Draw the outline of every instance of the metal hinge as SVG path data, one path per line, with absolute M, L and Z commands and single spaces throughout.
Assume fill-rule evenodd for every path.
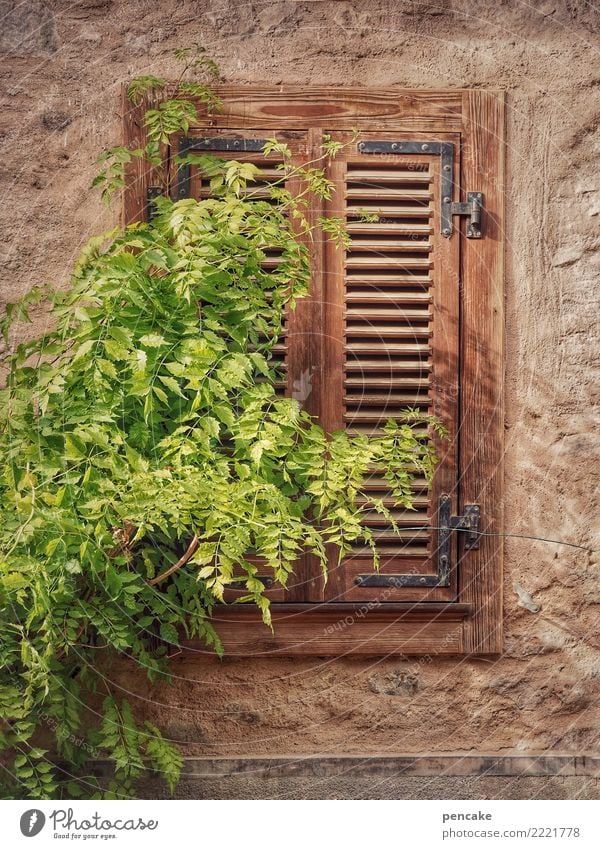
M 451 509 L 451 497 L 445 494 L 440 497 L 438 505 L 438 551 L 442 547 L 440 543 L 445 542 L 445 536 L 454 530 L 463 531 L 464 547 L 468 549 L 475 549 L 479 547 L 480 506 L 476 504 L 465 504 L 463 515 L 453 517 Z
M 476 504 L 465 504 L 463 516 L 452 516 L 452 501 L 449 495 L 445 494 L 439 497 L 437 515 L 437 540 L 434 551 L 434 561 L 437 566 L 436 574 L 389 574 L 377 573 L 358 575 L 353 579 L 357 586 L 370 588 L 435 587 L 446 587 L 450 585 L 451 559 L 451 535 L 453 531 L 460 531 L 464 542 L 464 550 L 478 549 L 479 545 L 480 506 Z M 428 525 L 420 527 L 416 526 L 410 530 L 429 530 Z
M 261 152 L 267 143 L 267 139 L 255 138 L 196 137 L 180 136 L 178 143 L 178 154 L 181 156 L 189 152 L 235 152 L 239 153 L 250 152 Z M 190 196 L 190 190 L 191 167 L 188 162 L 184 162 L 178 166 L 175 184 L 175 193 L 177 201 Z
M 476 504 L 465 504 L 463 516 L 452 516 L 450 495 L 445 494 L 440 497 L 438 504 L 438 525 L 437 548 L 438 576 L 446 576 L 446 586 L 449 582 L 449 576 L 451 564 L 450 553 L 451 549 L 450 536 L 453 531 L 462 531 L 461 535 L 464 539 L 464 550 L 470 550 L 479 548 L 479 538 L 480 506 Z
M 151 221 L 156 214 L 157 210 L 156 208 L 155 199 L 163 193 L 161 187 L 157 186 L 149 186 L 147 190 L 146 199 L 146 217 L 147 221 Z
M 358 142 L 358 152 L 368 154 L 399 154 L 439 156 L 441 161 L 440 184 L 440 231 L 444 237 L 451 237 L 453 230 L 452 216 L 457 215 L 469 215 L 470 220 L 467 226 L 466 236 L 470 239 L 479 239 L 482 235 L 482 221 L 483 195 L 479 192 L 468 192 L 466 203 L 453 202 L 454 186 L 454 143 L 445 141 L 395 141 L 363 140 Z
M 481 228 L 481 217 L 483 205 L 483 195 L 479 192 L 467 192 L 467 202 L 455 202 L 451 203 L 451 215 L 468 216 L 469 218 L 466 234 L 468 238 L 477 239 L 481 238 L 482 233 Z

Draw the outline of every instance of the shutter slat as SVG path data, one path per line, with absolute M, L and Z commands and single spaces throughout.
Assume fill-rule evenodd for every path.
M 416 257 L 390 256 L 381 255 L 373 256 L 355 256 L 350 253 L 346 260 L 346 265 L 347 269 L 360 268 L 383 269 L 392 269 L 427 268 L 431 267 L 433 263 L 431 259 L 426 255 Z
M 391 375 L 391 379 L 395 380 L 395 374 L 398 372 L 414 372 L 431 371 L 432 367 L 430 362 L 424 361 L 406 360 L 396 359 L 390 356 L 391 352 L 388 345 L 386 357 L 381 359 L 365 358 L 360 358 L 360 367 L 357 361 L 348 361 L 346 365 L 346 372 L 349 373 L 357 371 L 368 372 L 385 372 Z M 403 350 L 399 353 L 408 353 Z M 380 353 L 379 348 L 375 353 Z
M 381 407 L 384 408 L 388 405 L 397 405 L 408 406 L 416 402 L 429 404 L 430 400 L 427 395 L 420 392 L 397 394 L 399 393 L 374 394 L 370 391 L 366 391 L 360 394 L 347 394 L 344 398 L 347 405 L 361 404 L 365 406 Z
M 346 352 L 353 354 L 367 353 L 372 354 L 384 354 L 387 356 L 390 354 L 410 354 L 421 353 L 426 354 L 430 351 L 428 344 L 393 343 L 391 342 L 385 345 L 385 351 L 381 342 L 352 342 L 346 343 Z
M 359 285 L 363 286 L 404 288 L 405 287 L 430 287 L 433 283 L 432 277 L 428 274 L 401 273 L 397 271 L 392 275 L 382 273 L 376 274 L 371 274 L 357 273 L 350 271 L 347 278 L 347 287 Z
M 346 299 L 347 303 L 359 302 L 367 304 L 376 304 L 397 303 L 397 296 L 395 292 L 376 292 L 360 289 L 350 289 L 347 293 Z M 424 303 L 428 304 L 432 302 L 432 296 L 427 292 L 403 292 L 403 305 Z
M 428 170 L 421 172 L 413 170 L 399 168 L 393 171 L 382 169 L 375 169 L 363 168 L 359 166 L 352 168 L 348 182 L 354 183 L 366 183 L 379 185 L 415 183 L 422 183 L 429 185 L 431 181 L 431 177 Z
M 418 223 L 414 221 L 402 223 L 387 220 L 382 215 L 379 221 L 375 223 L 359 220 L 348 221 L 346 228 L 350 235 L 359 234 L 376 235 L 386 235 L 390 234 L 407 235 L 413 234 L 420 235 L 425 235 L 433 233 L 433 227 L 429 222 L 423 223 Z
M 366 323 L 364 325 L 357 325 L 355 317 L 347 314 L 347 323 L 346 330 L 347 338 L 366 337 L 375 337 L 380 338 L 389 337 L 393 339 L 400 339 L 404 338 L 415 339 L 429 338 L 432 334 L 431 329 L 426 326 L 415 325 L 406 327 L 393 324 L 383 324 L 379 321 L 375 319 L 365 319 Z M 403 320 L 401 316 L 398 320 Z
M 350 252 L 360 251 L 377 252 L 413 252 L 417 250 L 432 250 L 432 245 L 430 241 L 420 240 L 394 240 L 390 239 L 380 240 L 373 240 L 373 238 L 364 239 L 360 237 L 353 237 L 349 249 Z
M 426 549 L 420 547 L 399 543 L 396 545 L 376 545 L 380 558 L 395 558 L 401 555 L 403 558 L 418 557 L 423 558 L 426 554 Z M 360 546 L 357 545 L 353 550 L 352 557 L 363 557 L 372 561 L 372 552 L 370 547 Z M 369 571 L 369 566 L 367 561 L 365 564 L 365 572 Z
M 348 205 L 346 214 L 350 217 L 363 219 L 367 215 L 377 215 L 382 218 L 387 218 L 391 217 L 413 219 L 430 219 L 432 214 L 432 210 L 430 206 L 424 206 L 394 205 L 384 206 L 380 204 L 369 202 L 359 205 Z
M 360 306 L 350 305 L 346 311 L 346 316 L 348 320 L 355 320 L 359 319 L 372 320 L 386 320 L 405 321 L 409 320 L 426 321 L 431 320 L 431 311 L 428 309 L 403 309 L 399 308 L 393 309 L 366 307 L 361 304 Z
M 379 529 L 371 528 L 371 533 L 376 540 L 380 540 L 392 543 L 402 541 L 419 541 L 428 542 L 430 534 L 428 530 L 411 530 L 412 526 L 407 529 L 401 529 L 394 531 L 391 527 L 388 529 Z
M 376 201 L 391 200 L 398 202 L 404 200 L 428 201 L 432 199 L 433 195 L 431 191 L 427 189 L 403 188 L 385 188 L 377 187 L 373 188 L 366 185 L 362 186 L 354 186 L 346 190 L 346 196 L 349 200 L 358 199 L 367 199 Z
M 382 378 L 370 376 L 368 385 L 374 389 L 381 387 L 393 387 L 397 388 L 407 386 L 411 386 L 420 387 L 426 390 L 430 385 L 430 381 L 420 375 L 405 377 L 394 375 Z M 343 383 L 347 387 L 364 387 L 365 382 L 363 377 L 357 377 L 347 376 Z

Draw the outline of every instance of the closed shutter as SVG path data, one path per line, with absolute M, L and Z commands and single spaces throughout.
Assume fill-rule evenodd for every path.
M 326 597 L 335 600 L 450 599 L 456 592 L 456 541 L 453 537 L 447 550 L 440 543 L 438 515 L 441 498 L 454 502 L 457 482 L 456 436 L 458 407 L 459 306 L 458 266 L 460 241 L 442 235 L 440 196 L 443 164 L 441 156 L 427 153 L 432 143 L 382 133 L 362 134 L 354 141 L 343 133 L 334 137 L 346 145 L 328 170 L 336 188 L 328 213 L 344 220 L 352 241 L 346 251 L 329 244 L 325 264 L 325 329 L 323 423 L 328 430 L 344 429 L 353 434 L 380 435 L 388 418 L 405 423 L 407 409 L 435 415 L 449 432 L 446 440 L 436 440 L 440 461 L 431 487 L 422 476 L 414 480 L 414 510 L 399 509 L 382 474 L 375 468 L 366 484 L 364 524 L 372 531 L 380 558 L 380 569 L 374 572 L 371 548 L 357 544 L 349 557 L 331 571 Z M 369 498 L 380 499 L 391 509 L 399 532 L 371 508 Z M 369 141 L 376 152 L 385 143 L 403 142 L 413 153 L 367 152 Z M 427 437 L 427 425 L 417 423 L 413 429 Z M 458 167 L 453 157 L 454 179 L 458 181 Z
M 246 194 L 253 199 L 275 203 L 268 191 L 270 184 L 282 185 L 281 155 L 276 152 L 264 155 L 265 140 L 275 138 L 286 145 L 291 153 L 290 164 L 297 167 L 312 158 L 308 133 L 283 132 L 271 129 L 254 132 L 233 128 L 198 134 L 193 133 L 177 140 L 177 153 L 188 153 L 253 164 L 261 170 L 256 180 L 249 181 Z M 294 310 L 288 310 L 284 318 L 282 333 L 271 351 L 273 364 L 281 376 L 275 385 L 278 394 L 296 398 L 305 409 L 316 414 L 316 394 L 313 390 L 318 378 L 310 338 L 312 305 L 306 300 L 301 300 Z M 305 601 L 307 597 L 306 583 L 310 580 L 308 558 L 301 557 L 285 589 L 275 582 L 269 573 L 259 571 L 264 562 L 249 553 L 248 559 L 259 567 L 258 578 L 269 588 L 266 594 L 272 602 Z M 194 198 L 203 199 L 213 196 L 209 175 L 204 176 L 201 167 L 193 164 L 173 165 L 171 176 L 171 194 L 174 199 Z M 280 258 L 280 251 L 266 249 L 262 268 L 268 272 L 276 269 Z M 230 587 L 225 591 L 225 601 L 232 601 L 239 596 L 248 594 L 241 581 L 240 588 Z M 285 182 L 285 186 L 292 194 L 297 188 L 297 180 L 293 177 Z M 313 150 L 312 157 L 319 154 Z

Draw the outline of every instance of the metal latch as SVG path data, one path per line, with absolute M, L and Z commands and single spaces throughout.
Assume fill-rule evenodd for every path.
M 450 209 L 451 215 L 468 216 L 469 218 L 466 234 L 467 238 L 477 239 L 481 238 L 482 232 L 481 223 L 481 219 L 483 204 L 483 195 L 479 192 L 467 192 L 467 202 L 453 202 Z M 450 235 L 450 233 L 443 232 L 444 235 Z
M 464 514 L 460 516 L 450 516 L 449 523 L 450 529 L 463 531 L 464 547 L 467 549 L 475 549 L 479 548 L 479 540 L 480 506 L 476 504 L 466 504 L 464 507 Z

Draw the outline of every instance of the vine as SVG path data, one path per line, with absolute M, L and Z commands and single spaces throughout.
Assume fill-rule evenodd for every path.
M 335 219 L 309 224 L 306 208 L 312 195 L 328 198 L 333 189 L 321 166 L 338 148 L 326 138 L 319 161 L 296 167 L 286 146 L 272 139 L 264 152 L 281 154 L 281 179 L 268 189 L 272 203 L 253 195 L 252 184 L 261 174 L 254 165 L 192 154 L 178 159 L 196 164 L 210 181 L 212 196 L 203 200 L 157 198 L 154 219 L 92 238 L 77 262 L 67 292 L 40 286 L 8 308 L 1 329 L 7 344 L 3 359 L 8 375 L 1 399 L 0 442 L 0 707 L 4 798 L 128 797 L 146 768 L 162 774 L 172 792 L 180 775 L 182 755 L 153 724 L 137 721 L 128 702 L 119 699 L 110 684 L 111 658 L 123 653 L 143 667 L 152 683 L 168 676 L 167 648 L 185 633 L 222 652 L 210 616 L 230 584 L 241 581 L 246 591 L 240 602 L 256 604 L 269 627 L 269 602 L 249 550 L 264 560 L 260 569 L 285 588 L 300 552 L 312 551 L 327 574 L 326 545 L 335 545 L 341 558 L 358 539 L 372 547 L 375 566 L 378 558 L 371 532 L 362 525 L 364 478 L 374 466 L 384 470 L 397 503 L 411 509 L 413 476 L 431 477 L 436 461 L 433 446 L 413 428 L 424 421 L 441 433 L 439 422 L 407 410 L 405 422 L 387 421 L 379 438 L 337 432 L 327 435 L 294 399 L 277 395 L 278 371 L 271 352 L 280 337 L 284 311 L 309 292 L 308 243 L 316 226 L 342 244 L 349 238 Z M 125 169 L 135 156 L 162 167 L 161 146 L 173 132 L 186 132 L 195 120 L 198 101 L 215 110 L 220 103 L 208 84 L 188 79 L 191 73 L 216 77 L 218 70 L 199 48 L 176 53 L 184 67 L 174 93 L 144 113 L 149 142 L 142 151 L 115 147 L 101 156 L 103 170 L 94 182 L 108 201 L 125 185 Z M 28 321 L 30 308 L 42 305 L 49 310 L 51 330 L 39 337 L 12 345 L 13 323 Z M 130 82 L 129 97 L 137 105 L 148 92 L 163 96 L 168 87 L 163 79 L 147 75 Z M 115 774 L 107 787 L 89 773 L 90 754 L 111 760 Z M 273 271 L 263 269 L 266 252 L 275 247 L 282 259 Z M 374 500 L 369 506 L 395 524 L 383 500 Z M 301 187 L 293 197 L 284 186 L 292 174 Z

